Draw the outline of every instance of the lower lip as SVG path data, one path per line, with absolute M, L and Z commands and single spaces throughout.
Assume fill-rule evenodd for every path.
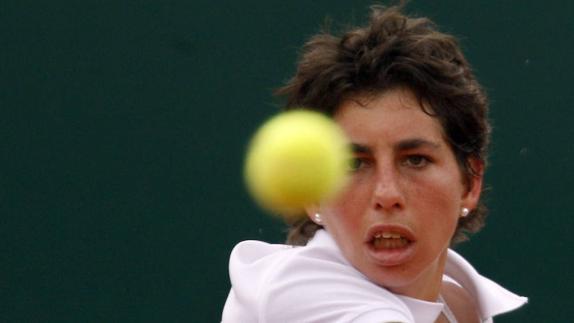
M 401 248 L 383 249 L 375 249 L 371 243 L 367 244 L 367 254 L 373 261 L 379 265 L 384 266 L 395 266 L 400 265 L 405 263 L 411 259 L 414 253 L 414 242 L 409 242 L 407 245 Z

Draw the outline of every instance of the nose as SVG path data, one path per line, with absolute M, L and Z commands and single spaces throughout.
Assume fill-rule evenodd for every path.
M 381 211 L 383 210 L 388 212 L 402 209 L 404 206 L 404 195 L 401 188 L 399 175 L 397 171 L 391 167 L 380 167 L 377 171 L 373 193 L 373 206 L 376 210 Z

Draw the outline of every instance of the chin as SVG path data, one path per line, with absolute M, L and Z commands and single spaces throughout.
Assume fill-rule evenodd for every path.
M 377 266 L 377 268 L 372 270 L 367 274 L 363 273 L 372 281 L 378 285 L 398 294 L 406 294 L 405 290 L 407 290 L 412 286 L 416 285 L 417 280 L 421 277 L 422 271 L 403 265 L 399 266 L 395 266 L 383 267 Z

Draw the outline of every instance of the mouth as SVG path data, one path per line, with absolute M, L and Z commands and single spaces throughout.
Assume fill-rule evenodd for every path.
M 403 236 L 399 233 L 393 232 L 377 232 L 373 237 L 370 243 L 375 250 L 390 249 L 398 249 L 406 247 L 409 243 L 413 242 L 411 240 Z
M 378 264 L 384 266 L 393 266 L 405 263 L 414 255 L 415 238 L 413 232 L 407 227 L 400 225 L 377 225 L 370 228 L 366 239 L 367 251 L 372 260 Z

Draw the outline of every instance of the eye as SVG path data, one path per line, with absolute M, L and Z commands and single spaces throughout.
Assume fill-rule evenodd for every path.
M 349 160 L 349 162 L 348 166 L 350 172 L 351 171 L 354 172 L 359 170 L 367 166 L 368 161 L 364 158 L 358 157 L 354 157 Z
M 422 155 L 409 155 L 404 159 L 403 164 L 405 166 L 413 168 L 422 168 L 426 166 L 431 162 L 430 158 L 427 157 Z

